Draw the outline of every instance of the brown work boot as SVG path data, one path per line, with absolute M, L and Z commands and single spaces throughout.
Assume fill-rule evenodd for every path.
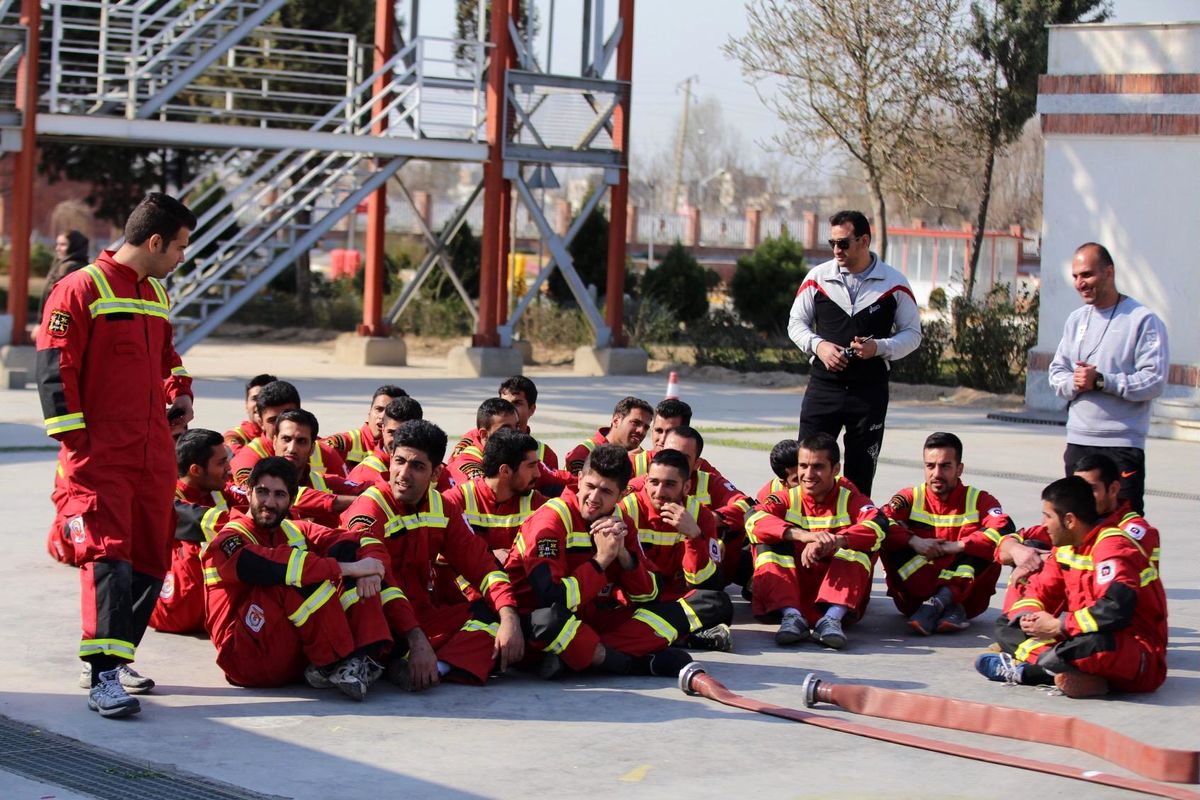
M 1108 681 L 1100 676 L 1076 670 L 1068 670 L 1055 675 L 1054 680 L 1056 686 L 1065 696 L 1073 698 L 1086 698 L 1106 695 L 1109 691 Z

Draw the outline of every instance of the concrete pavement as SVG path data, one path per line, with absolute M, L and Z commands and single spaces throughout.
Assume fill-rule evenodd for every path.
M 0 604 L 5 610 L 8 657 L 0 674 L 0 714 L 92 744 L 267 794 L 301 798 L 328 796 L 501 797 L 536 794 L 662 797 L 664 792 L 709 797 L 736 795 L 909 797 L 1124 796 L 1072 782 L 841 735 L 726 708 L 684 695 L 668 680 L 595 676 L 548 684 L 523 674 L 508 675 L 483 688 L 444 686 L 423 695 L 406 695 L 382 683 L 363 705 L 303 687 L 266 691 L 238 689 L 225 683 L 206 640 L 149 632 L 139 651 L 137 668 L 160 682 L 137 718 L 115 723 L 87 711 L 83 691 L 77 688 L 78 582 L 74 571 L 53 563 L 43 551 L 55 452 L 43 434 L 35 391 L 0 391 L 0 487 L 9 557 L 0 564 Z M 868 618 L 850 630 L 849 649 L 838 653 L 809 645 L 785 651 L 773 645 L 773 628 L 752 621 L 747 604 L 737 598 L 734 653 L 696 655 L 730 689 L 776 705 L 802 706 L 799 685 L 805 674 L 1073 715 L 1110 726 L 1155 744 L 1200 749 L 1200 544 L 1191 528 L 1200 506 L 1193 483 L 1200 463 L 1200 444 L 1154 440 L 1148 446 L 1148 517 L 1163 531 L 1163 570 L 1171 616 L 1170 678 L 1157 694 L 1076 702 L 1031 688 L 989 684 L 972 670 L 973 657 L 985 646 L 995 608 L 962 634 L 921 639 L 910 636 L 885 593 L 879 569 Z M 334 366 L 331 346 L 246 345 L 223 341 L 199 345 L 185 360 L 196 379 L 197 424 L 223 431 L 242 419 L 242 381 L 265 370 L 295 382 L 326 434 L 361 425 L 371 392 L 380 382 L 400 383 L 454 439 L 471 425 L 476 406 L 500 381 L 448 379 L 436 361 L 399 369 Z M 920 480 L 920 443 L 932 429 L 953 430 L 965 440 L 966 479 L 998 496 L 1020 526 L 1036 522 L 1041 486 L 1061 474 L 1062 429 L 989 422 L 985 409 L 936 404 L 893 405 L 874 499 Z M 683 392 L 714 445 L 704 454 L 749 494 L 770 477 L 765 446 L 793 434 L 801 392 L 685 382 Z M 666 383 L 658 377 L 593 379 L 533 370 L 541 394 L 533 429 L 561 454 L 606 420 L 616 399 L 627 393 L 659 400 Z M 860 718 L 872 724 L 1094 769 L 1110 769 L 1100 760 L 1053 748 Z M 0 772 L 0 797 L 75 796 Z

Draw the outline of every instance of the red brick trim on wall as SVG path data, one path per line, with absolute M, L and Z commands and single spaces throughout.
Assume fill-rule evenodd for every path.
M 1200 135 L 1200 115 L 1196 114 L 1042 114 L 1041 119 L 1041 129 L 1044 134 L 1136 135 L 1171 136 L 1189 136 Z
M 1179 364 L 1170 364 L 1168 374 L 1168 384 L 1193 388 L 1200 387 L 1200 366 Z M 1054 354 L 1038 351 L 1030 353 L 1028 360 L 1028 369 L 1032 371 L 1047 372 Z
M 1054 94 L 1200 94 L 1200 74 L 1092 74 L 1088 75 L 1044 75 L 1039 78 L 1038 94 Z

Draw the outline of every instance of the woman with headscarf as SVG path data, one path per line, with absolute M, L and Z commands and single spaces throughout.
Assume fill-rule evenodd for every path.
M 55 259 L 47 275 L 47 279 L 43 289 L 38 318 L 40 319 L 42 309 L 54 285 L 65 276 L 89 264 L 89 239 L 76 229 L 57 235 L 55 246 Z

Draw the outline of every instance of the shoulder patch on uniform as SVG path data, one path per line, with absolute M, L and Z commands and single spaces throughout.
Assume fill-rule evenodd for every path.
M 1124 528 L 1125 532 L 1137 540 L 1142 540 L 1146 533 L 1146 529 L 1139 525 L 1131 524 Z
M 358 514 L 348 520 L 346 527 L 350 529 L 360 526 L 369 528 L 374 526 L 377 520 L 372 516 L 365 514 Z
M 537 540 L 535 554 L 540 558 L 553 559 L 559 557 L 559 541 L 555 538 L 545 538 Z
M 1111 582 L 1116 573 L 1116 561 L 1111 559 L 1103 562 L 1096 567 L 1097 583 L 1102 585 Z
M 1002 507 L 997 506 L 990 509 L 987 513 L 988 516 L 1003 516 L 1004 514 Z
M 47 321 L 47 331 L 51 336 L 58 337 L 63 337 L 67 334 L 71 321 L 71 317 L 69 313 L 63 310 L 56 309 L 50 312 Z
M 719 540 L 715 538 L 709 538 L 709 550 L 710 560 L 717 563 L 721 562 L 721 546 Z
M 243 538 L 237 534 L 232 534 L 221 542 L 220 549 L 226 558 L 230 558 L 235 551 L 245 545 Z
M 901 512 L 911 508 L 911 501 L 904 495 L 900 493 L 896 493 L 891 499 L 888 504 L 894 511 Z
M 778 505 L 782 505 L 782 501 L 783 502 L 779 496 L 775 494 L 768 495 L 763 504 L 764 506 L 774 504 Z
M 863 513 L 877 511 L 877 507 L 871 503 L 867 503 L 862 506 L 859 513 Z
M 241 497 L 248 497 L 248 494 L 246 490 L 243 486 L 236 484 L 232 484 L 227 487 L 230 492 L 237 495 Z
M 735 487 L 730 481 L 726 480 L 724 483 L 726 490 L 731 491 L 736 491 Z

